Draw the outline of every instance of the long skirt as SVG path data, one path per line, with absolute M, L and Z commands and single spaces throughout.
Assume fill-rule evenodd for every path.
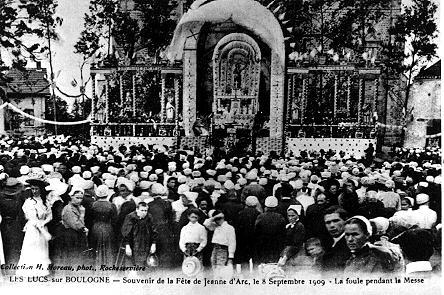
M 90 246 L 94 249 L 95 253 L 95 262 L 96 266 L 107 265 L 112 265 L 115 260 L 115 237 L 113 229 L 111 223 L 101 222 L 95 222 L 89 235 L 91 243 Z
M 171 230 L 170 229 L 169 225 L 165 223 L 166 224 L 157 224 L 158 239 L 156 245 L 156 249 L 157 249 L 156 253 L 158 257 L 159 261 L 159 267 L 164 268 L 169 268 L 174 267 L 174 247 L 178 247 L 174 243 L 174 238 Z
M 61 235 L 62 257 L 63 265 L 70 266 L 68 265 L 75 266 L 84 264 L 88 264 L 91 262 L 88 255 L 87 238 L 85 233 L 69 228 L 65 228 Z
M 17 276 L 45 276 L 49 275 L 48 266 L 51 262 L 49 256 L 48 241 L 39 229 L 33 225 L 28 222 L 24 228 L 25 232 L 20 258 L 18 264 L 19 268 L 16 273 Z
M 20 252 L 24 238 L 23 227 L 16 219 L 8 218 L 4 218 L 0 226 L 0 231 L 2 235 L 3 247 L 3 251 L 5 260 L 5 264 L 17 264 L 19 260 L 20 256 Z M 10 273 L 7 270 L 6 273 Z
M 197 253 L 197 248 L 201 245 L 198 243 L 186 243 L 185 245 L 186 249 L 185 254 L 184 256 L 186 257 L 190 256 L 194 256 L 198 258 L 202 264 L 203 261 L 202 254 L 202 252 Z
M 211 257 L 211 261 L 213 272 L 214 279 L 215 278 L 224 278 L 226 279 L 231 277 L 232 275 L 232 266 L 228 265 L 227 266 L 228 260 L 228 246 L 224 245 L 217 244 L 213 244 L 213 249 Z
M 6 264 L 5 263 L 5 259 L 3 249 L 3 244 L 1 232 L 0 230 L 0 265 Z

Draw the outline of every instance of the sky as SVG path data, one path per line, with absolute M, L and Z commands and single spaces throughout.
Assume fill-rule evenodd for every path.
M 82 60 L 82 56 L 74 53 L 74 45 L 79 37 L 83 27 L 83 16 L 88 10 L 89 0 L 58 0 L 59 5 L 57 9 L 57 14 L 63 18 L 63 24 L 58 29 L 60 40 L 54 44 L 54 53 L 53 58 L 54 72 L 58 75 L 56 79 L 57 86 L 61 88 L 66 93 L 72 95 L 76 95 L 80 94 L 79 86 L 73 87 L 70 82 L 76 79 L 80 85 L 80 67 Z M 89 77 L 89 68 L 85 66 L 84 73 L 84 77 Z M 91 96 L 91 83 L 88 83 L 87 88 L 87 95 Z M 439 54 L 441 55 L 442 46 L 439 46 L 439 40 L 438 38 Z M 43 62 L 42 67 L 48 67 L 47 63 Z M 403 0 L 403 3 L 410 3 L 410 0 Z M 72 99 L 66 98 L 67 101 L 72 102 Z M 434 0 L 438 4 L 439 6 L 439 0 Z M 440 14 L 438 14 L 438 21 L 440 18 Z

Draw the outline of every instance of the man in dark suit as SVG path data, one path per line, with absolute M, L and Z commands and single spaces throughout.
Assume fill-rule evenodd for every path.
M 347 259 L 350 257 L 351 253 L 347 246 L 344 234 L 344 225 L 347 218 L 347 212 L 342 208 L 338 206 L 332 206 L 327 208 L 324 214 L 324 219 L 325 225 L 330 237 L 327 241 L 324 241 L 325 253 L 320 262 L 322 270 L 333 272 L 341 272 L 344 270 Z

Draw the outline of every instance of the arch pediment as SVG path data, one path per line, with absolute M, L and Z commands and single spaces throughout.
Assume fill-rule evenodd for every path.
M 234 23 L 239 25 L 250 31 L 260 38 L 264 43 L 268 45 L 272 52 L 278 56 L 280 63 L 283 67 L 285 60 L 285 49 L 283 33 L 280 24 L 271 11 L 256 1 L 252 0 L 215 0 L 211 1 L 205 0 L 199 0 L 194 2 L 189 11 L 183 15 L 175 30 L 173 38 L 167 52 L 167 56 L 170 61 L 181 60 L 185 43 L 190 36 L 197 33 L 195 27 L 201 27 L 205 22 L 214 23 L 221 23 L 230 20 Z

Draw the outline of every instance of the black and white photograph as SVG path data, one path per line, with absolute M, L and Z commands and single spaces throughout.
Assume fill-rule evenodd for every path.
M 0 293 L 69 294 L 100 292 L 104 294 L 385 294 L 442 294 L 442 177 L 440 0 L 0 0 Z

